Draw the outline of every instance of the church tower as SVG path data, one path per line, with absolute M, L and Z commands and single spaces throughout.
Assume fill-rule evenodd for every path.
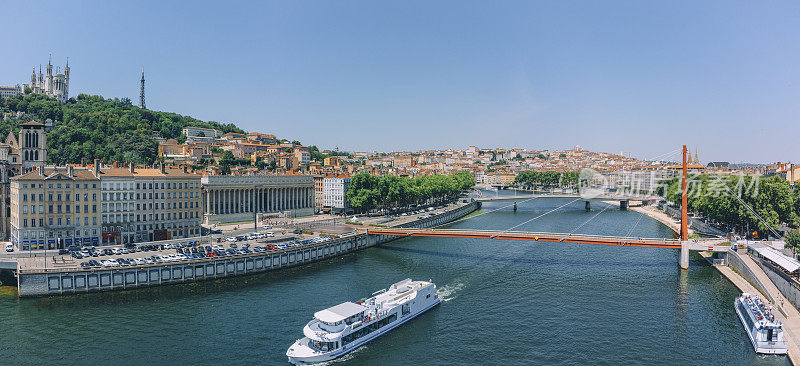
M 69 58 L 67 57 L 66 61 L 66 65 L 64 71 L 65 76 L 64 95 L 64 100 L 68 99 L 69 91 L 69 83 L 70 73 L 69 62 Z
M 35 93 L 36 91 L 36 80 L 37 82 L 36 69 L 34 65 L 31 77 L 31 82 L 30 87 L 32 92 Z
M 52 69 L 51 56 L 48 61 L 48 64 L 46 70 L 46 76 L 44 88 L 44 92 L 48 95 L 52 93 L 53 87 L 53 76 Z
M 44 130 L 44 124 L 33 121 L 20 124 L 21 129 L 19 133 L 19 154 L 22 165 L 21 174 L 25 174 L 40 165 L 45 165 L 47 154 L 46 147 L 47 145 L 46 140 L 47 136 Z

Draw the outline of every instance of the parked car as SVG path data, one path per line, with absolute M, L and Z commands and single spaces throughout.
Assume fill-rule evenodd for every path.
M 101 266 L 100 262 L 97 262 L 99 261 L 93 259 L 93 260 L 88 261 L 89 265 L 97 267 Z

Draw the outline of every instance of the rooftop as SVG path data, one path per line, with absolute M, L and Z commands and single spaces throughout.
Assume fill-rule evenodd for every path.
M 315 318 L 327 323 L 334 323 L 358 314 L 367 310 L 367 308 L 361 305 L 351 302 L 346 302 L 327 309 L 322 310 L 314 314 Z

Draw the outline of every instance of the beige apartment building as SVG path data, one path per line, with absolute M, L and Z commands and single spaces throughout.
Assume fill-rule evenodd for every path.
M 20 250 L 45 249 L 54 249 L 75 244 L 89 245 L 98 243 L 100 236 L 99 211 L 100 197 L 100 181 L 88 168 L 58 167 L 40 167 L 22 175 L 11 178 L 10 187 L 11 212 L 10 225 L 10 235 L 12 243 Z

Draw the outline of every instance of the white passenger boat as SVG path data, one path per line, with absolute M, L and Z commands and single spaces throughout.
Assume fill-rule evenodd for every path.
M 306 364 L 327 361 L 344 355 L 399 326 L 440 303 L 436 290 L 436 286 L 431 282 L 406 279 L 374 293 L 372 297 L 356 302 L 346 302 L 315 313 L 314 318 L 303 329 L 304 337 L 296 341 L 286 352 L 290 362 L 297 364 Z
M 735 308 L 755 349 L 755 353 L 774 354 L 787 354 L 787 345 L 782 328 L 782 322 L 775 320 L 771 307 L 767 306 L 761 298 L 744 292 L 741 296 L 736 298 L 734 302 Z

